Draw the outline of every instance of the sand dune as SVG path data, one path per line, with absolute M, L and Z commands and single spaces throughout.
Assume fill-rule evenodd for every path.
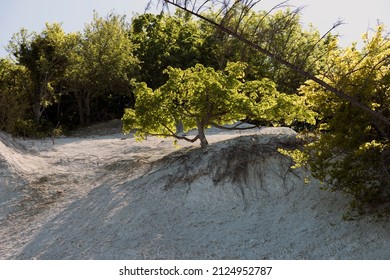
M 0 259 L 390 259 L 390 223 L 368 217 L 346 222 L 342 218 L 349 199 L 339 194 L 321 191 L 319 183 L 312 179 L 308 185 L 302 182 L 308 174 L 303 170 L 290 170 L 291 162 L 277 152 L 277 147 L 291 147 L 296 145 L 295 132 L 287 128 L 263 128 L 239 133 L 225 132 L 215 129 L 208 131 L 210 146 L 204 151 L 196 144 L 180 142 L 180 148 L 174 147 L 169 139 L 151 138 L 143 142 L 136 142 L 132 135 L 124 136 L 114 129 L 96 128 L 84 131 L 72 137 L 64 137 L 53 140 L 14 139 L 4 133 L 0 134 Z

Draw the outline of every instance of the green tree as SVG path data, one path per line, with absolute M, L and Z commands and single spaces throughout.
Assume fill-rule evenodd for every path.
M 27 135 L 26 129 L 29 124 L 29 104 L 26 100 L 32 85 L 28 78 L 28 71 L 24 66 L 16 65 L 13 62 L 6 59 L 0 59 L 0 129 L 8 132 L 14 135 Z
M 105 18 L 99 17 L 96 13 L 92 23 L 86 26 L 83 34 L 75 38 L 78 43 L 70 55 L 71 64 L 66 73 L 66 77 L 68 85 L 68 91 L 76 98 L 80 125 L 85 125 L 91 123 L 91 117 L 93 113 L 98 113 L 98 103 L 111 98 L 112 99 L 118 96 L 130 96 L 132 91 L 130 85 L 130 81 L 138 66 L 138 59 L 133 55 L 136 47 L 131 41 L 129 37 L 129 28 L 124 17 L 112 14 Z
M 167 79 L 167 75 L 162 72 L 169 66 L 185 69 L 193 66 L 202 59 L 202 46 L 205 36 L 198 27 L 198 23 L 194 21 L 185 13 L 178 11 L 173 15 L 159 14 L 161 15 L 147 14 L 143 14 L 132 19 L 132 41 L 139 46 L 135 52 L 141 63 L 141 68 L 138 80 L 142 81 L 147 83 L 149 87 L 156 89 L 165 83 Z
M 289 123 L 296 119 L 314 122 L 314 115 L 304 109 L 304 103 L 296 96 L 290 96 L 278 92 L 274 83 L 268 79 L 264 79 L 257 81 L 243 82 L 245 66 L 243 63 L 228 63 L 224 72 L 215 70 L 210 67 L 205 67 L 200 64 L 185 70 L 169 67 L 165 70 L 169 77 L 168 81 L 161 87 L 153 91 L 144 83 L 139 83 L 136 90 L 136 100 L 135 109 L 127 109 L 122 119 L 124 132 L 128 133 L 135 128 L 138 139 L 144 139 L 149 135 L 168 137 L 172 137 L 193 142 L 199 140 L 202 148 L 208 145 L 204 129 L 212 125 L 221 128 L 232 129 L 240 127 L 225 127 L 226 124 L 231 124 L 244 119 L 266 119 L 276 122 L 282 121 Z M 193 139 L 174 132 L 177 122 L 182 122 L 185 133 L 192 129 L 197 129 L 198 133 Z
M 251 18 L 246 16 L 250 15 L 254 8 L 260 1 L 255 0 L 239 1 L 231 0 L 233 1 L 203 0 L 165 0 L 160 2 L 165 6 L 171 5 L 195 16 L 210 24 L 220 31 L 239 40 L 248 46 L 284 67 L 288 68 L 302 76 L 313 81 L 324 88 L 331 93 L 349 102 L 354 106 L 369 114 L 374 118 L 383 123 L 389 128 L 390 126 L 390 119 L 381 114 L 340 89 L 336 88 L 325 81 L 320 79 L 316 74 L 311 72 L 301 65 L 294 63 L 294 56 L 291 56 L 291 53 L 277 52 L 272 51 L 273 37 L 278 35 L 279 27 L 271 28 L 271 40 L 266 40 L 264 45 L 254 39 L 264 37 L 261 28 L 256 28 L 250 33 L 245 32 L 245 27 Z M 215 12 L 210 15 L 204 12 L 208 10 L 214 11 L 216 8 L 218 16 L 214 17 Z M 293 17 L 300 10 L 291 12 Z M 283 6 L 284 2 L 275 6 L 275 8 Z M 324 54 L 333 50 L 326 48 Z M 289 38 L 288 36 L 285 45 L 289 44 Z M 238 14 L 238 20 L 236 20 L 235 14 Z M 254 27 L 261 26 L 261 22 Z M 314 49 L 317 44 L 313 44 Z M 266 16 L 270 15 L 267 12 Z M 288 28 L 288 24 L 285 26 Z
M 318 68 L 315 66 L 324 62 L 322 57 L 326 54 L 336 41 L 336 37 L 329 34 L 322 38 L 318 30 L 311 25 L 308 30 L 304 30 L 300 22 L 300 13 L 288 9 L 279 11 L 267 16 L 265 11 L 255 12 L 249 16 L 248 22 L 252 24 L 243 31 L 248 36 L 256 30 L 258 36 L 252 41 L 279 56 L 288 58 L 290 63 L 294 64 L 308 72 L 318 75 Z M 240 60 L 247 61 L 251 68 L 251 74 L 255 77 L 268 77 L 276 83 L 279 90 L 291 94 L 297 94 L 300 86 L 305 82 L 306 78 L 295 71 L 283 65 L 263 54 L 254 55 L 250 55 L 250 47 L 242 42 L 237 42 L 241 47 L 241 56 Z
M 62 77 L 68 63 L 67 54 L 65 48 L 66 36 L 60 25 L 56 24 L 46 24 L 46 28 L 41 34 L 33 33 L 29 34 L 24 28 L 19 33 L 15 34 L 8 47 L 8 51 L 12 54 L 19 65 L 22 65 L 28 69 L 28 74 L 33 86 L 29 94 L 29 100 L 36 125 L 39 125 L 42 115 L 47 107 L 58 101 L 58 93 L 55 89 Z
M 333 190 L 340 190 L 352 195 L 355 199 L 353 205 L 361 210 L 367 205 L 380 211 L 384 205 L 389 209 L 390 200 L 389 183 L 390 166 L 389 137 L 390 122 L 389 109 L 389 38 L 382 35 L 383 28 L 370 40 L 366 39 L 366 47 L 360 52 L 355 47 L 339 50 L 334 40 L 330 40 L 322 53 L 320 66 L 313 72 L 294 62 L 289 52 L 287 56 L 272 49 L 272 38 L 264 45 L 255 41 L 256 37 L 264 35 L 256 30 L 249 33 L 244 32 L 246 24 L 246 17 L 259 1 L 253 0 L 244 1 L 182 0 L 163 0 L 163 6 L 171 5 L 196 16 L 222 32 L 239 40 L 270 59 L 288 68 L 309 80 L 306 85 L 301 88 L 301 94 L 305 95 L 307 102 L 311 102 L 311 109 L 316 110 L 320 121 L 317 132 L 314 136 L 308 137 L 308 143 L 302 151 L 294 151 L 290 153 L 295 159 L 298 165 L 308 164 L 314 176 L 324 181 L 327 187 Z M 221 16 L 212 18 L 203 12 L 209 9 L 218 9 Z M 240 20 L 235 22 L 233 16 L 238 11 Z M 315 59 L 313 63 L 320 60 Z
M 307 71 L 316 74 L 316 61 L 321 60 L 323 55 L 337 38 L 329 34 L 321 38 L 319 31 L 311 25 L 306 31 L 300 23 L 300 13 L 295 10 L 276 10 L 273 14 L 263 10 L 248 10 L 242 5 L 235 4 L 225 15 L 221 11 L 207 10 L 201 16 L 215 20 L 240 33 L 242 37 L 250 38 L 251 42 L 280 57 L 286 57 L 292 63 Z M 290 94 L 296 94 L 300 85 L 305 82 L 306 77 L 272 59 L 263 53 L 253 53 L 252 47 L 228 33 L 213 28 L 207 21 L 196 21 L 198 28 L 203 33 L 203 41 L 200 47 L 202 55 L 201 64 L 219 69 L 223 69 L 228 61 L 241 61 L 247 63 L 247 79 L 253 79 L 268 78 L 274 81 L 277 85 L 278 90 Z M 203 2 L 207 7 L 207 1 L 199 1 L 200 6 Z
M 352 206 L 360 210 L 369 208 L 380 209 L 385 205 L 389 206 L 390 200 L 390 156 L 389 129 L 384 123 L 339 97 L 333 96 L 326 90 L 312 81 L 307 81 L 305 85 L 301 87 L 300 92 L 304 95 L 310 108 L 318 113 L 318 129 L 309 142 L 302 151 L 296 151 L 292 154 L 298 164 L 308 164 L 314 176 L 323 181 L 326 187 L 332 190 L 339 190 L 351 195 L 354 199 Z M 383 27 L 379 26 L 377 32 L 370 39 L 367 33 L 364 37 L 365 46 L 360 52 L 353 44 L 350 48 L 331 51 L 327 56 L 328 65 L 319 77 L 336 88 L 341 89 L 386 118 L 390 119 L 390 40 L 383 35 Z

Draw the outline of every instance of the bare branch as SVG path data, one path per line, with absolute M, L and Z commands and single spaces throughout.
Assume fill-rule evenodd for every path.
M 197 135 L 193 138 L 191 139 L 187 137 L 178 135 L 176 134 L 166 134 L 150 133 L 146 131 L 140 131 L 147 134 L 151 136 L 162 137 L 171 137 L 175 138 L 179 140 L 184 140 L 192 143 L 196 142 L 199 138 L 199 135 Z
M 283 2 L 282 2 L 276 5 L 272 8 L 260 19 L 258 24 L 255 29 L 255 30 L 259 30 L 258 29 L 261 25 L 267 16 L 268 16 L 274 11 L 277 9 L 279 9 L 283 7 L 287 7 L 288 0 Z
M 179 135 L 175 133 L 165 125 L 163 123 L 159 123 L 162 125 L 167 129 L 169 133 L 151 133 L 151 132 L 140 129 L 137 130 L 139 131 L 146 134 L 151 136 L 162 137 L 171 137 L 175 138 L 179 140 L 184 140 L 192 143 L 198 140 L 199 139 L 199 135 L 197 135 L 193 138 L 192 139 L 187 137 L 183 135 Z
M 261 126 L 254 125 L 249 127 L 238 127 L 243 124 L 242 122 L 235 125 L 231 127 L 222 126 L 212 122 L 210 124 L 215 127 L 220 129 L 227 130 L 248 130 L 258 128 L 259 128 L 260 130 Z
M 196 13 L 201 13 L 202 12 L 202 8 L 210 1 L 208 0 L 209 1 L 204 1 L 204 3 L 200 5 L 196 11 Z

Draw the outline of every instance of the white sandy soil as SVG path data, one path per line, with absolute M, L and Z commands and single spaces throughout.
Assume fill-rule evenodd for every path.
M 208 131 L 209 148 L 201 150 L 198 143 L 179 142 L 180 148 L 174 147 L 171 140 L 152 137 L 143 142 L 136 142 L 133 135 L 121 135 L 118 121 L 80 131 L 75 136 L 40 140 L 16 139 L 0 132 L 0 259 L 390 259 L 390 222 L 386 219 L 378 220 L 368 217 L 347 221 L 341 219 L 348 206 L 348 197 L 320 190 L 320 184 L 312 179 L 308 185 L 302 182 L 308 174 L 303 170 L 290 170 L 291 162 L 276 151 L 278 147 L 290 147 L 296 145 L 295 132 L 287 128 L 266 128 L 237 132 L 228 132 L 212 129 Z

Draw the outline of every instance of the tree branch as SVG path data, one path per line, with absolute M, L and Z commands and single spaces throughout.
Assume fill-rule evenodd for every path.
M 172 131 L 168 126 L 160 122 L 161 125 L 168 130 L 170 134 L 154 134 L 148 133 L 150 135 L 155 136 L 172 137 L 173 137 L 180 140 L 185 140 L 192 143 L 198 140 L 199 139 L 199 135 L 198 135 L 192 139 L 189 138 L 184 136 L 181 136 Z M 146 133 L 148 132 L 144 132 Z
M 275 61 L 287 67 L 303 76 L 308 79 L 312 80 L 334 94 L 340 98 L 348 101 L 355 106 L 361 109 L 375 118 L 379 120 L 385 124 L 390 128 L 390 120 L 384 116 L 377 112 L 373 110 L 353 97 L 348 95 L 342 91 L 334 87 L 312 74 L 280 57 L 266 49 L 251 41 L 234 31 L 229 28 L 222 25 L 186 7 L 186 5 L 181 5 L 181 1 L 169 0 L 164 0 L 164 2 L 178 8 L 183 10 L 203 20 L 212 25 L 221 31 L 230 35 L 263 54 L 269 57 Z M 184 1 L 185 4 L 188 1 Z
M 199 139 L 199 135 L 197 135 L 193 138 L 192 139 L 187 137 L 178 135 L 174 133 L 170 134 L 168 133 L 151 133 L 147 131 L 142 130 L 138 130 L 150 136 L 163 137 L 172 137 L 179 140 L 184 140 L 193 143 Z
M 210 124 L 215 127 L 220 129 L 227 130 L 248 130 L 256 128 L 260 128 L 259 129 L 262 127 L 254 125 L 249 127 L 242 127 L 240 128 L 239 126 L 245 123 L 239 123 L 232 127 L 227 127 L 219 125 L 213 122 L 210 123 Z

